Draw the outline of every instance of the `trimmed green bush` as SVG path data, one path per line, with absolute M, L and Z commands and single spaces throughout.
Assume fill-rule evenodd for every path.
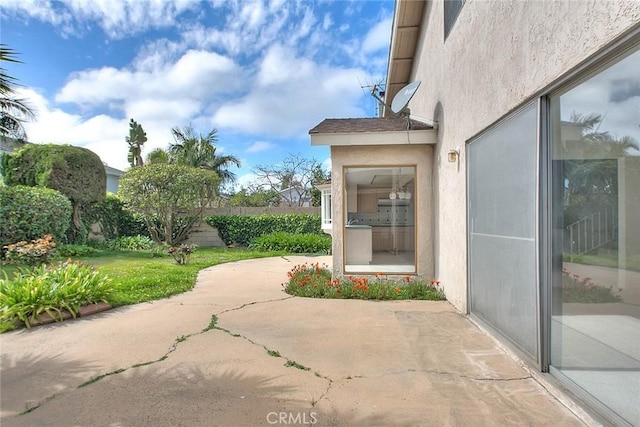
M 327 235 L 309 234 L 311 233 L 301 234 L 297 234 L 282 232 L 276 232 L 255 238 L 250 245 L 250 249 L 261 251 L 284 251 L 292 253 L 316 253 L 329 254 L 331 251 L 331 237 Z
M 85 243 L 89 227 L 81 221 L 81 212 L 92 203 L 104 200 L 106 193 L 106 172 L 103 163 L 96 154 L 85 148 L 68 145 L 44 144 L 28 144 L 14 154 L 5 156 L 2 162 L 2 174 L 7 185 L 25 185 L 35 187 L 45 187 L 57 190 L 70 199 L 73 207 L 71 225 L 67 230 L 67 243 Z
M 237 244 L 245 246 L 249 245 L 252 240 L 258 237 L 275 232 L 285 232 L 299 234 L 324 234 L 321 230 L 321 220 L 320 215 L 314 214 L 293 214 L 275 215 L 266 214 L 254 216 L 226 215 L 209 216 L 204 219 L 209 225 L 217 229 L 222 240 L 228 245 L 233 244 Z
M 56 190 L 46 188 L 22 186 L 0 186 L 0 247 L 21 241 L 28 241 L 40 238 L 47 234 L 51 234 L 54 241 L 61 241 L 69 225 L 72 212 L 72 205 L 68 198 Z

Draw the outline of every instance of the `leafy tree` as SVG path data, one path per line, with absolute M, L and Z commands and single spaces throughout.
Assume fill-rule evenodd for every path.
M 146 159 L 146 164 L 155 164 L 162 163 L 164 164 L 169 163 L 169 155 L 167 151 L 161 148 L 156 148 L 147 154 Z
M 303 206 L 310 198 L 311 191 L 317 172 L 321 166 L 315 159 L 308 159 L 303 157 L 299 154 L 289 154 L 280 164 L 270 165 L 261 165 L 254 168 L 254 172 L 257 176 L 259 181 L 265 183 L 271 189 L 280 193 L 283 204 L 287 206 Z
M 16 89 L 15 87 L 19 85 L 17 79 L 7 74 L 4 68 L 0 66 L 0 135 L 7 136 L 20 140 L 26 140 L 27 136 L 23 126 L 24 122 L 35 118 L 35 113 L 25 100 L 16 97 Z M 4 61 L 14 63 L 22 63 L 16 57 L 16 52 L 9 48 L 4 44 L 0 44 L 0 61 Z
M 151 164 L 140 167 L 131 168 L 121 177 L 118 195 L 132 211 L 143 216 L 148 229 L 154 241 L 171 245 L 179 244 L 186 239 L 191 231 L 201 221 L 204 209 L 216 196 L 220 178 L 215 172 L 183 165 L 169 164 Z
M 29 144 L 22 148 L 14 154 L 4 156 L 2 163 L 2 174 L 7 185 L 20 185 L 45 187 L 57 190 L 70 199 L 73 206 L 72 222 L 74 229 L 69 231 L 69 240 L 74 243 L 82 243 L 86 235 L 86 229 L 81 220 L 81 210 L 92 203 L 104 200 L 106 193 L 106 173 L 104 165 L 98 156 L 88 149 L 67 145 L 45 144 Z
M 169 162 L 172 163 L 190 166 L 214 171 L 218 174 L 221 180 L 220 184 L 223 185 L 231 183 L 235 181 L 235 174 L 228 169 L 232 166 L 240 167 L 241 163 L 235 156 L 231 155 L 222 156 L 216 153 L 217 133 L 217 129 L 213 129 L 206 135 L 196 133 L 192 126 L 189 125 L 181 129 L 177 127 L 172 128 L 172 134 L 174 138 L 174 143 L 170 144 L 168 151 L 169 155 Z
M 638 150 L 638 143 L 632 138 L 626 135 L 618 139 L 611 136 L 608 131 L 600 131 L 600 125 L 603 119 L 602 115 L 593 113 L 580 115 L 574 112 L 571 116 L 569 121 L 581 127 L 581 134 L 580 143 L 574 149 L 580 151 L 580 155 L 562 162 L 562 168 L 565 179 L 564 206 L 564 218 L 565 224 L 570 224 L 585 216 L 602 209 L 603 206 L 615 206 L 618 202 L 618 158 L 628 156 L 628 150 Z
M 317 164 L 313 169 L 313 175 L 311 193 L 311 205 L 315 207 L 321 206 L 321 199 L 322 195 L 320 190 L 318 190 L 315 186 L 319 184 L 325 183 L 331 179 L 331 173 L 324 170 L 320 164 Z
M 144 164 L 142 156 L 142 147 L 147 140 L 147 136 L 142 126 L 132 119 L 130 119 L 129 127 L 130 125 L 129 135 L 125 138 L 127 143 L 129 144 L 128 160 L 131 166 L 141 166 Z
M 229 206 L 240 207 L 257 207 L 278 206 L 281 198 L 278 192 L 271 189 L 266 189 L 257 185 L 249 185 L 247 188 L 243 187 L 229 199 L 228 204 Z

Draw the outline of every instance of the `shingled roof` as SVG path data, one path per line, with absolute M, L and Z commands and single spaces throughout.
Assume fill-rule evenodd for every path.
M 407 119 L 404 117 L 394 117 L 392 118 L 354 118 L 332 119 L 326 119 L 309 131 L 309 134 L 353 133 L 395 132 L 396 131 L 403 132 L 407 130 Z M 428 130 L 433 127 L 416 120 L 410 119 L 410 130 Z

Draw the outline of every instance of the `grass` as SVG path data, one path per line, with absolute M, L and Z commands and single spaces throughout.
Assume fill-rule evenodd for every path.
M 152 258 L 150 251 L 101 251 L 89 256 L 74 258 L 74 261 L 80 261 L 93 266 L 101 273 L 109 277 L 114 289 L 109 298 L 111 305 L 116 306 L 127 305 L 167 298 L 188 291 L 194 287 L 198 272 L 204 268 L 211 266 L 234 261 L 283 255 L 283 252 L 261 252 L 237 248 L 200 248 L 191 255 L 190 263 L 184 265 L 179 265 L 168 255 L 158 258 Z M 1 269 L 11 280 L 19 274 L 19 266 L 9 265 L 2 265 Z M 2 322 L 0 326 L 0 332 L 10 329 L 13 325 Z M 216 319 L 211 319 L 214 326 Z
M 602 250 L 595 254 L 584 254 L 580 255 L 564 254 L 563 259 L 564 262 L 569 262 L 581 264 L 602 266 L 612 268 L 620 268 L 619 261 L 618 252 L 614 250 Z M 628 270 L 640 272 L 640 256 L 636 255 L 629 255 L 625 261 L 624 269 Z

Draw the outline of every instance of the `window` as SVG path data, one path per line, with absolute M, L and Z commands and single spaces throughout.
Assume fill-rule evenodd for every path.
M 327 184 L 321 188 L 319 187 L 321 191 L 321 229 L 332 229 L 332 215 L 331 192 L 331 184 Z
M 444 36 L 445 40 L 446 40 L 451 31 L 460 12 L 464 4 L 465 0 L 444 0 Z
M 415 166 L 377 166 L 373 167 L 348 167 L 344 169 L 346 215 L 344 235 L 344 273 L 371 273 L 412 274 L 416 272 L 415 236 L 415 184 L 416 170 Z
M 469 301 L 471 312 L 511 341 L 535 364 L 539 362 L 537 300 L 537 181 L 538 147 L 537 131 L 538 123 L 538 103 L 534 102 L 514 113 L 469 143 L 467 150 L 468 190 Z
M 640 50 L 636 51 L 609 67 L 550 98 L 552 236 L 552 294 L 550 371 L 567 383 L 589 394 L 632 425 L 640 425 L 640 305 L 640 75 Z

